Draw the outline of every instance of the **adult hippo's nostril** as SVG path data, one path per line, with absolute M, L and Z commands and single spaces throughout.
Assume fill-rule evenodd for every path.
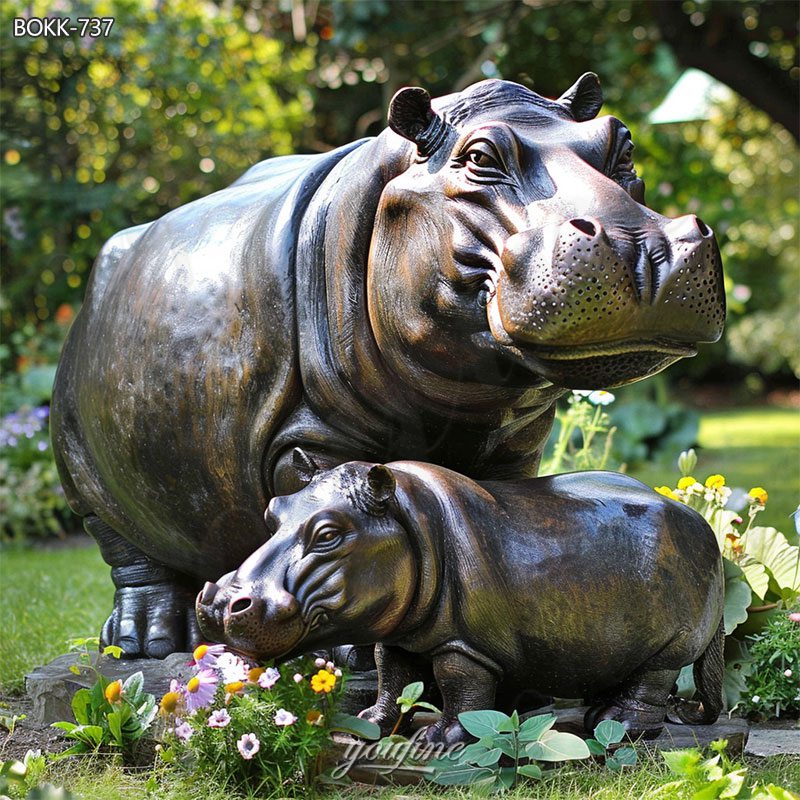
M 601 226 L 596 222 L 588 219 L 577 218 L 569 220 L 570 224 L 583 233 L 591 237 L 595 237 L 601 228 Z
M 210 582 L 206 582 L 198 598 L 198 602 L 206 607 L 211 604 L 216 596 L 220 588 L 216 583 Z
M 242 596 L 232 600 L 229 605 L 229 614 L 234 615 L 243 613 L 249 610 L 253 604 L 252 598 L 248 596 Z

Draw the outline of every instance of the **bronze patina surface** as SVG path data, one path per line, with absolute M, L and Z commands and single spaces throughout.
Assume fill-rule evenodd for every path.
M 722 708 L 724 576 L 716 536 L 703 518 L 686 505 L 664 498 L 629 476 L 606 472 L 575 473 L 532 479 L 478 482 L 435 465 L 403 461 L 384 465 L 353 462 L 313 475 L 307 487 L 290 496 L 272 498 L 265 517 L 272 537 L 234 572 L 204 587 L 197 600 L 198 617 L 205 635 L 262 659 L 283 658 L 347 642 L 376 644 L 379 685 L 377 703 L 363 713 L 389 732 L 400 716 L 396 699 L 408 682 L 434 679 L 442 695 L 443 717 L 427 732 L 430 739 L 452 742 L 466 738 L 457 714 L 510 703 L 523 690 L 587 700 L 586 728 L 591 731 L 602 718 L 621 720 L 631 735 L 657 736 L 663 725 L 669 697 L 681 667 L 692 663 L 703 710 L 677 709 L 686 720 L 713 722 Z
M 111 238 L 97 258 L 84 304 L 65 345 L 54 389 L 52 420 L 54 448 L 68 499 L 99 543 L 119 591 L 102 639 L 122 646 L 128 656 L 162 657 L 197 640 L 192 598 L 202 582 L 236 567 L 268 537 L 261 516 L 270 498 L 302 487 L 290 453 L 300 445 L 324 468 L 357 459 L 383 462 L 401 458 L 434 462 L 480 480 L 534 476 L 553 417 L 553 404 L 566 387 L 609 387 L 645 378 L 720 336 L 725 312 L 719 252 L 712 231 L 693 215 L 668 220 L 644 206 L 643 185 L 634 172 L 629 131 L 613 116 L 595 118 L 603 100 L 595 75 L 586 74 L 558 100 L 548 100 L 515 83 L 491 80 L 431 102 L 424 89 L 402 89 L 392 102 L 387 131 L 323 155 L 274 158 L 255 166 L 230 187 Z

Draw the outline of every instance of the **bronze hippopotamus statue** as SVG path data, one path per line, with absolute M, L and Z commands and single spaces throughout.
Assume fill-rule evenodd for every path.
M 307 487 L 292 495 L 273 498 L 265 515 L 272 537 L 234 572 L 206 586 L 197 599 L 197 615 L 205 635 L 261 659 L 283 658 L 345 642 L 377 643 L 378 699 L 364 714 L 390 731 L 399 714 L 396 698 L 407 683 L 433 675 L 443 698 L 443 715 L 428 737 L 451 742 L 465 737 L 456 716 L 461 712 L 495 707 L 498 685 L 506 696 L 530 688 L 549 695 L 588 699 L 587 729 L 606 717 L 622 721 L 631 736 L 657 734 L 663 725 L 667 702 L 680 669 L 692 662 L 703 709 L 683 716 L 694 721 L 714 721 L 722 706 L 724 576 L 715 533 L 695 510 L 661 496 L 628 476 L 605 472 L 576 473 L 517 481 L 477 482 L 439 466 L 403 461 L 384 465 L 353 462 L 314 475 Z
M 587 73 L 558 100 L 548 100 L 515 83 L 492 79 L 432 102 L 424 89 L 401 89 L 391 104 L 388 130 L 325 154 L 274 158 L 257 165 L 227 188 L 111 238 L 97 258 L 81 311 L 65 345 L 54 388 L 52 422 L 54 449 L 68 501 L 100 545 L 118 590 L 102 641 L 121 645 L 128 656 L 161 657 L 197 639 L 192 599 L 202 582 L 235 567 L 267 538 L 261 517 L 270 497 L 300 488 L 291 449 L 301 445 L 324 467 L 352 460 L 418 459 L 438 463 L 479 479 L 535 476 L 557 399 L 567 387 L 609 387 L 645 378 L 720 336 L 725 313 L 719 252 L 712 231 L 693 215 L 668 220 L 644 206 L 628 129 L 612 116 L 594 119 L 603 101 L 596 76 Z

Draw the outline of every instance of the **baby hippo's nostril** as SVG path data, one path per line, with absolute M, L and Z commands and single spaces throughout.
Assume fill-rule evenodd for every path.
M 703 238 L 706 238 L 712 235 L 712 230 L 699 218 L 695 217 L 695 222 L 696 226 L 700 233 Z
M 238 614 L 247 611 L 253 604 L 252 597 L 244 596 L 232 600 L 229 606 L 229 614 Z
M 569 221 L 571 225 L 583 233 L 591 237 L 594 237 L 598 231 L 596 224 L 587 219 L 577 218 Z
M 206 582 L 198 598 L 200 604 L 204 605 L 208 605 L 212 603 L 216 595 L 219 590 L 219 586 L 215 583 L 211 582 Z

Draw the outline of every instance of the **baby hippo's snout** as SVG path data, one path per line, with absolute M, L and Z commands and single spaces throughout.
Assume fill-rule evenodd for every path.
M 196 611 L 201 630 L 206 637 L 214 641 L 220 641 L 237 650 L 261 659 L 278 657 L 293 649 L 302 638 L 305 628 L 299 605 L 293 595 L 280 587 L 267 586 L 258 591 L 252 586 L 245 589 L 240 586 L 221 587 L 214 583 L 206 583 L 196 601 Z

